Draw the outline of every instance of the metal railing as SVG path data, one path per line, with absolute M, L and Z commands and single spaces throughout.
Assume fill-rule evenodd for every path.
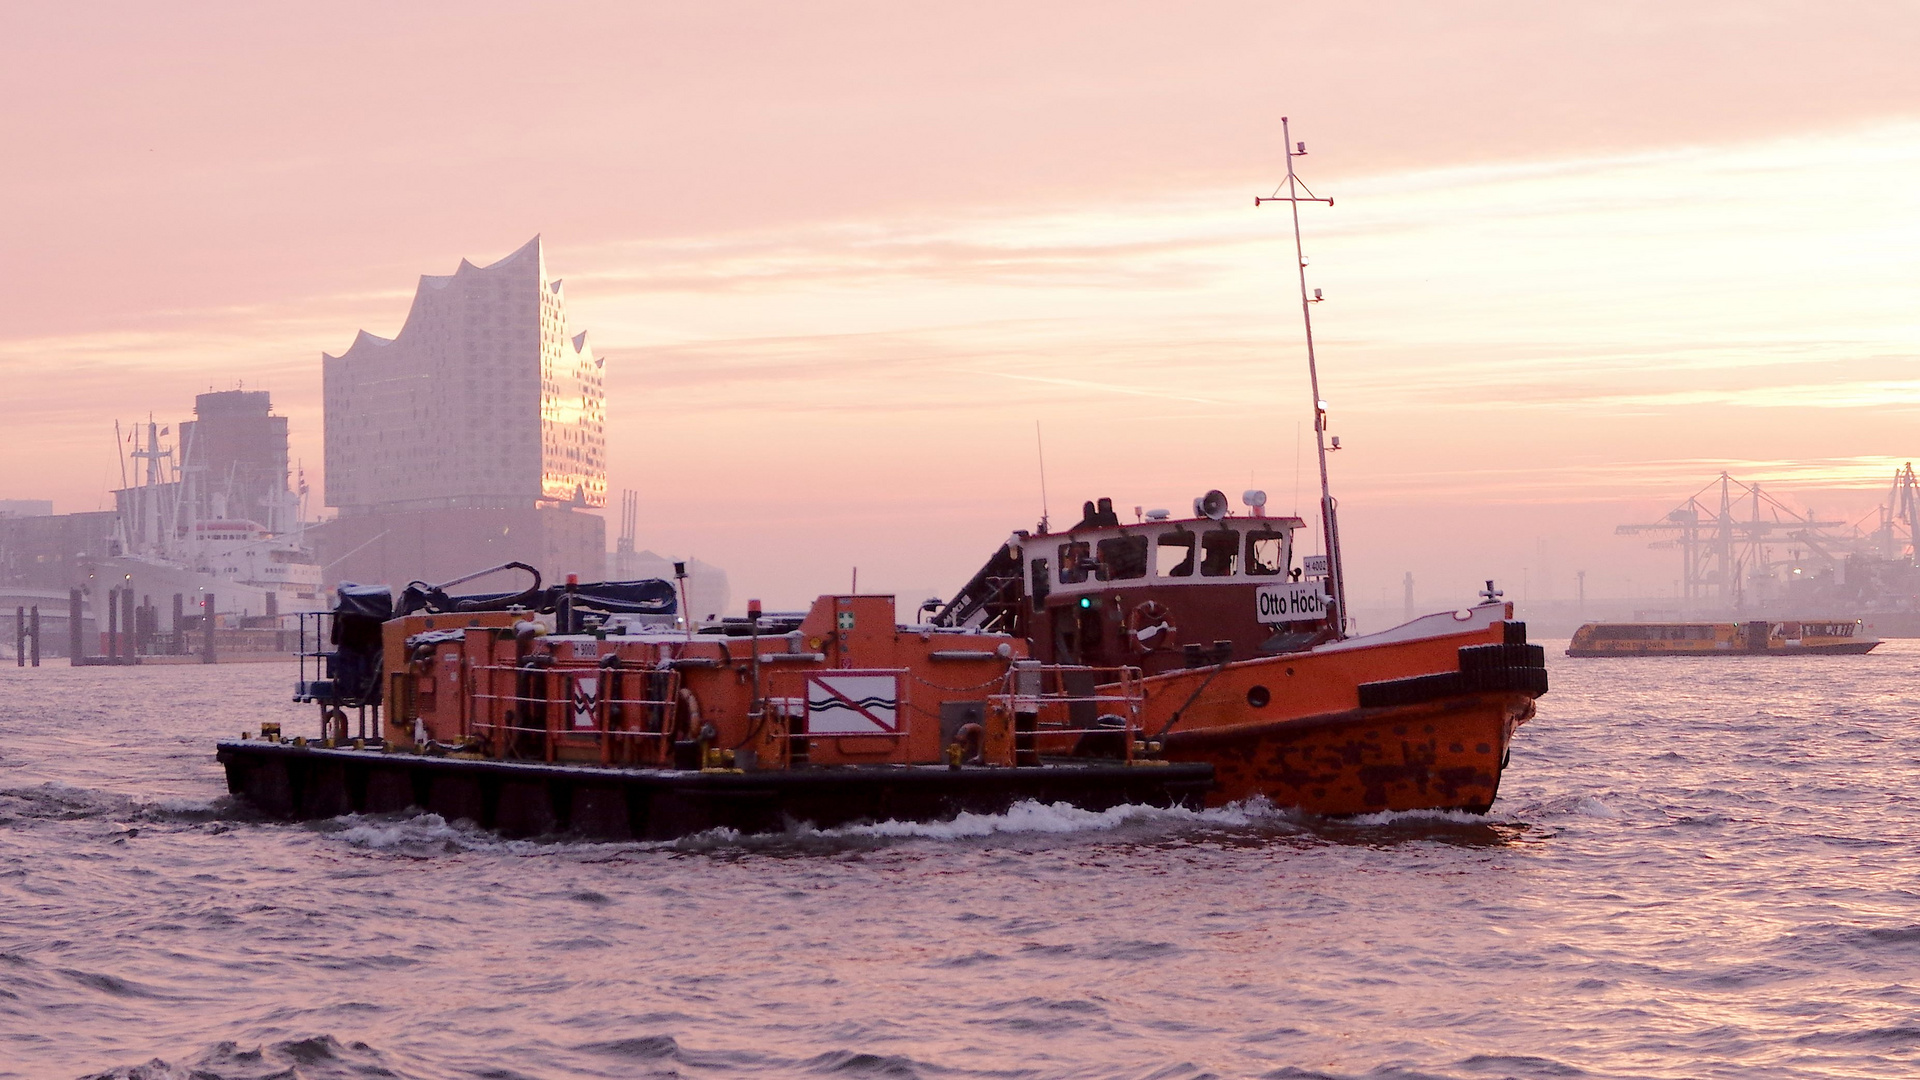
M 294 700 L 307 702 L 324 700 L 332 695 L 332 672 L 329 665 L 335 656 L 334 652 L 323 648 L 330 640 L 332 613 L 321 611 L 297 613 L 297 642 L 296 657 L 299 665 Z
M 1136 740 L 1143 730 L 1144 685 L 1140 669 L 1127 666 L 1103 668 L 1018 661 L 1007 671 L 1000 693 L 988 695 L 988 710 L 1014 717 L 1015 765 L 1037 765 L 1042 752 L 1070 753 L 1080 756 L 1116 757 L 1129 763 L 1134 759 Z
M 562 746 L 597 743 L 602 764 L 648 756 L 664 760 L 678 720 L 680 675 L 672 669 L 645 667 L 572 667 L 517 664 L 469 665 L 464 687 L 472 709 L 463 709 L 463 739 L 478 739 L 496 756 L 537 757 L 550 763 Z M 630 748 L 652 744 L 652 754 L 614 752 L 622 744 Z M 629 680 L 637 680 L 647 696 L 624 696 Z M 581 682 L 594 679 L 591 691 L 584 693 Z M 619 690 L 623 696 L 608 694 L 609 687 Z

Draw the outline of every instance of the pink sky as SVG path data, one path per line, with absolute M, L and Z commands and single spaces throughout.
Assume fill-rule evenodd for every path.
M 1039 509 L 1032 427 L 1044 424 L 1054 518 L 1092 497 L 1178 509 L 1204 489 L 1262 486 L 1290 507 L 1305 400 L 1283 215 L 1250 204 L 1281 177 L 1279 116 L 1292 115 L 1308 180 L 1339 204 L 1305 214 L 1323 352 L 1356 595 L 1374 597 L 1412 569 L 1425 596 L 1456 597 L 1490 575 L 1566 596 L 1576 567 L 1602 595 L 1666 580 L 1671 559 L 1610 535 L 1613 522 L 1657 514 L 1725 467 L 1849 519 L 1870 512 L 1892 467 L 1920 453 L 1915 287 L 1920 283 L 1920 72 L 1910 60 L 1920 21 L 1913 6 L 1746 3 L 1361 5 L 763 4 L 10 6 L 0 13 L 0 199 L 0 375 L 6 379 L 0 498 L 54 498 L 60 511 L 98 508 L 115 473 L 111 421 L 185 416 L 195 391 L 244 383 L 272 390 L 312 474 L 320 462 L 319 354 L 400 327 L 417 275 L 499 258 L 537 232 L 609 371 L 612 486 L 642 493 L 642 546 L 722 564 L 743 596 L 796 605 L 862 567 L 863 587 L 948 591 Z

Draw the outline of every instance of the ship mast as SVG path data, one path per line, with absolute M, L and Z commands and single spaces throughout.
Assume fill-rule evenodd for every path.
M 1293 159 L 1307 154 L 1304 142 L 1296 144 L 1291 140 L 1288 117 L 1281 117 L 1287 169 L 1283 195 L 1278 188 L 1273 196 L 1255 198 L 1256 207 L 1271 201 L 1284 201 L 1290 204 L 1311 391 L 1313 399 L 1321 497 L 1322 528 L 1326 546 L 1328 590 L 1334 610 L 1337 630 L 1344 636 L 1349 620 L 1337 519 L 1337 503 L 1331 495 L 1327 464 L 1328 446 L 1326 403 L 1319 392 L 1316 357 L 1311 322 L 1311 305 L 1319 301 L 1318 289 L 1309 297 L 1305 274 L 1307 263 L 1302 246 L 1299 206 L 1302 202 L 1324 203 L 1331 208 L 1333 199 L 1316 197 L 1297 177 Z

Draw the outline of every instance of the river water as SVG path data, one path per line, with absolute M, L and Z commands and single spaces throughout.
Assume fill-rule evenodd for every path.
M 887 825 L 749 839 L 711 835 L 670 844 L 511 842 L 429 816 L 285 824 L 255 821 L 226 798 L 211 742 L 274 717 L 303 733 L 314 718 L 288 703 L 288 666 L 0 669 L 0 1077 L 1097 1077 L 1101 1078 L 1920 1077 L 1920 641 L 1857 658 L 1572 660 L 1551 653 L 1553 689 L 1519 739 L 1496 811 L 1486 818 L 1411 814 L 1322 822 L 1251 806 L 1197 814 L 1135 808 L 1097 815 L 1042 805 L 935 826 Z

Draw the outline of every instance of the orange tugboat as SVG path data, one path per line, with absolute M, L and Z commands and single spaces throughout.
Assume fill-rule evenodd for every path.
M 1327 436 L 1303 269 L 1300 284 L 1315 402 L 1325 557 L 1295 558 L 1300 517 L 1264 517 L 1264 494 L 1243 496 L 1250 516 L 1232 517 L 1220 491 L 1196 500 L 1190 519 L 1155 510 L 1122 524 L 1108 499 L 1089 504 L 1073 529 L 1017 532 L 928 624 L 898 624 L 891 596 L 821 596 L 806 613 L 762 614 L 695 628 L 680 620 L 670 582 L 576 584 L 464 599 L 416 582 L 395 610 L 387 590 L 342 588 L 318 671 L 295 695 L 322 707 L 320 738 L 285 740 L 277 729 L 218 746 L 231 792 L 286 818 L 422 808 L 521 835 L 560 831 L 605 836 L 671 836 L 718 826 L 749 830 L 883 818 L 934 819 L 1036 799 L 1099 808 L 1128 803 L 1195 806 L 1256 798 L 1322 815 L 1422 809 L 1484 811 L 1494 802 L 1513 736 L 1547 688 L 1544 656 L 1489 581 L 1482 604 L 1367 636 L 1349 634 L 1336 508 L 1326 473 Z M 1296 249 L 1300 196 L 1290 143 L 1284 196 L 1293 207 Z
M 1227 499 L 1217 490 L 1195 500 L 1191 519 L 1173 520 L 1165 510 L 1135 511 L 1140 520 L 1123 525 L 1109 500 L 1085 504 L 1082 520 L 1066 533 L 1017 532 L 934 620 L 941 625 L 998 630 L 1031 640 L 1035 657 L 1055 663 L 1129 666 L 1141 670 L 1145 729 L 1169 760 L 1204 763 L 1215 768 L 1215 803 L 1255 797 L 1325 815 L 1428 808 L 1483 812 L 1494 802 L 1516 728 L 1534 715 L 1534 699 L 1548 691 L 1544 657 L 1490 581 L 1478 607 L 1423 617 L 1380 634 L 1349 636 L 1337 509 L 1328 477 L 1327 454 L 1340 444 L 1328 434 L 1326 405 L 1320 396 L 1311 315 L 1299 226 L 1299 203 L 1324 202 L 1298 182 L 1292 162 L 1306 150 L 1292 142 L 1283 117 L 1288 160 L 1287 180 L 1269 201 L 1290 204 L 1316 430 L 1325 557 L 1295 561 L 1293 535 L 1306 524 L 1300 517 L 1264 517 L 1265 493 L 1249 490 L 1242 499 L 1252 516 L 1229 520 Z

